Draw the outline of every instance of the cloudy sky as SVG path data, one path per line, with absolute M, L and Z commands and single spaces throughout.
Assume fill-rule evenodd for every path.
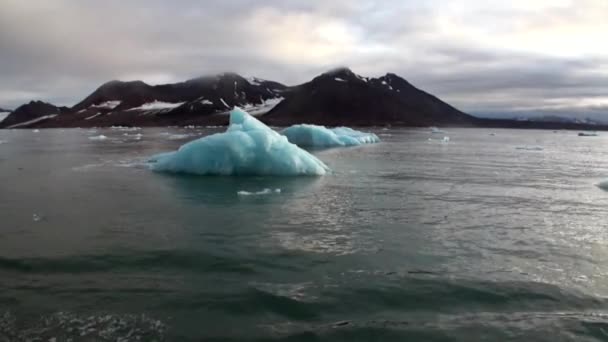
M 378 76 L 392 71 L 465 111 L 476 113 L 568 112 L 581 115 L 602 114 L 608 118 L 608 0 L 424 0 L 299 0 L 135 1 L 113 0 L 64 0 L 44 1 L 0 0 L 0 106 L 14 107 L 32 99 L 40 99 L 63 105 L 72 105 L 106 81 L 113 79 L 127 80 L 140 79 L 153 84 L 179 81 L 198 76 L 228 71 L 275 80 L 291 85 L 301 83 L 330 68 L 344 65 L 365 76 Z

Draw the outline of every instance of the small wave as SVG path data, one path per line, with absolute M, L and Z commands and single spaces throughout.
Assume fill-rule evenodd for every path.
M 543 147 L 537 146 L 519 146 L 514 149 L 518 150 L 533 151 L 543 151 L 544 149 Z
M 57 258 L 12 258 L 0 257 L 0 270 L 4 270 L 22 273 L 90 273 L 109 271 L 130 270 L 135 269 L 140 271 L 149 270 L 191 270 L 197 272 L 256 273 L 255 266 L 266 267 L 276 267 L 281 268 L 280 261 L 270 255 L 267 261 L 265 256 L 260 256 L 256 259 L 240 258 L 236 256 L 220 256 L 197 251 L 171 251 L 161 250 L 136 253 L 89 255 L 80 255 Z
M 163 340 L 167 330 L 166 324 L 160 320 L 155 319 L 144 314 L 103 314 L 85 315 L 68 312 L 58 312 L 45 316 L 33 321 L 23 319 L 9 312 L 0 315 L 0 340 L 5 341 L 117 341 L 144 341 Z

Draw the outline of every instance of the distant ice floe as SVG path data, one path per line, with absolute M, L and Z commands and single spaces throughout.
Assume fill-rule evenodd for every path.
M 430 132 L 433 134 L 445 134 L 446 132 L 442 130 L 437 128 L 438 127 L 430 127 Z
M 169 134 L 168 136 L 167 134 L 167 139 L 172 140 L 181 140 L 186 139 L 192 136 L 192 134 Z
M 235 108 L 230 114 L 230 125 L 225 132 L 206 136 L 183 145 L 177 151 L 159 154 L 152 157 L 148 160 L 150 169 L 154 171 L 203 175 L 269 175 L 288 176 L 305 175 L 316 176 L 326 174 L 330 169 L 320 160 L 308 152 L 289 142 L 286 137 L 281 135 L 239 108 Z
M 536 151 L 543 151 L 544 149 L 543 147 L 537 146 L 520 146 L 516 147 L 516 150 Z
M 176 108 L 184 104 L 186 102 L 179 102 L 175 103 L 159 101 L 155 100 L 155 101 L 142 104 L 141 106 L 129 109 L 129 111 L 140 110 L 144 111 L 149 110 L 158 110 L 171 109 Z
M 41 131 L 39 129 L 35 129 L 31 131 L 34 133 L 38 133 Z
M 578 136 L 590 137 L 594 136 L 598 136 L 598 133 L 596 132 L 580 132 L 579 131 Z
M 357 131 L 347 127 L 327 128 L 323 126 L 304 124 L 300 124 L 291 126 L 281 131 L 281 134 L 285 135 L 290 142 L 302 147 L 321 147 L 319 148 L 353 146 L 381 142 L 376 134 Z
M 135 127 L 117 126 L 112 126 L 110 127 L 112 130 L 116 130 L 126 132 L 138 131 L 141 130 L 141 127 Z
M 123 133 L 123 137 L 124 136 L 127 138 L 138 140 L 142 140 L 140 139 L 144 136 L 140 133 L 132 134 L 127 133 Z
M 96 141 L 100 141 L 107 140 L 108 138 L 107 136 L 103 135 L 99 135 L 97 136 L 93 136 L 89 137 L 89 140 Z
M 262 195 L 277 194 L 281 193 L 281 189 L 277 188 L 273 190 L 273 189 L 266 188 L 262 190 L 256 192 L 252 192 L 241 190 L 236 193 L 240 196 L 249 196 Z
M 444 136 L 443 138 L 439 139 L 428 138 L 428 141 L 431 142 L 437 142 L 445 144 L 448 144 L 450 141 L 451 140 L 449 136 Z
M 90 108 L 98 108 L 109 109 L 113 109 L 115 108 L 121 104 L 121 101 L 108 101 L 95 105 L 90 106 Z

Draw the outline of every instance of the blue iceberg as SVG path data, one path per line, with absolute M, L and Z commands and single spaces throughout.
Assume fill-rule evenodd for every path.
M 346 127 L 327 128 L 323 126 L 304 124 L 290 126 L 280 132 L 286 136 L 289 141 L 301 147 L 319 147 L 323 148 L 332 147 L 336 147 L 355 146 L 359 145 L 379 142 L 380 140 L 376 134 L 362 132 Z
M 203 175 L 278 175 L 282 176 L 303 175 L 322 175 L 328 172 L 329 168 L 320 160 L 308 152 L 289 142 L 286 137 L 279 134 L 238 107 L 230 112 L 230 124 L 226 132 L 210 135 L 188 143 L 180 147 L 177 151 L 159 154 L 152 157 L 149 161 L 150 168 L 154 171 Z

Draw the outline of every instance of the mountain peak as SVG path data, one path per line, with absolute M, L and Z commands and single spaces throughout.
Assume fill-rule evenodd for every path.
M 342 77 L 342 76 L 349 77 L 356 77 L 356 75 L 350 68 L 346 67 L 340 67 L 329 70 L 321 75 L 321 76 Z

